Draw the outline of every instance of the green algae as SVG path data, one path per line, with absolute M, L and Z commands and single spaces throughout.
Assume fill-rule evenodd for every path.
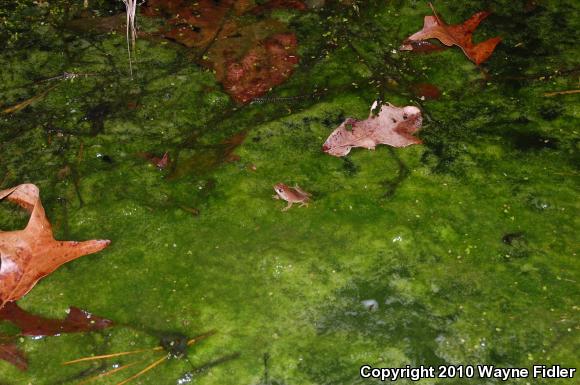
M 352 8 L 335 5 L 313 13 L 278 13 L 299 35 L 302 63 L 290 80 L 272 91 L 272 97 L 307 96 L 302 98 L 235 106 L 210 72 L 190 63 L 183 51 L 173 45 L 139 39 L 134 80 L 130 79 L 122 34 L 77 35 L 61 26 L 76 13 L 74 7 L 38 7 L 23 1 L 5 17 L 2 62 L 3 105 L 11 105 L 36 94 L 48 85 L 35 81 L 69 71 L 100 74 L 61 83 L 42 100 L 15 114 L 0 117 L 0 178 L 3 188 L 30 181 L 37 184 L 57 235 L 63 239 L 109 238 L 114 242 L 106 251 L 70 262 L 40 282 L 19 304 L 34 313 L 60 318 L 71 304 L 116 321 L 119 326 L 102 332 L 18 341 L 31 363 L 25 374 L 0 361 L 0 383 L 50 384 L 79 380 L 90 365 L 62 366 L 65 361 L 80 357 L 156 346 L 165 333 L 182 333 L 191 337 L 215 328 L 218 333 L 190 349 L 190 361 L 172 359 L 134 382 L 143 384 L 174 383 L 188 370 L 237 351 L 241 357 L 215 366 L 195 380 L 203 384 L 256 384 L 265 383 L 264 353 L 269 354 L 268 379 L 279 384 L 344 384 L 373 383 L 359 378 L 358 369 L 365 362 L 376 366 L 490 364 L 508 367 L 529 367 L 535 363 L 577 366 L 578 325 L 577 198 L 578 96 L 544 97 L 544 92 L 577 87 L 578 56 L 573 37 L 578 25 L 573 3 L 545 2 L 528 12 L 513 2 L 492 2 L 495 13 L 481 25 L 477 40 L 501 34 L 504 40 L 482 71 L 455 49 L 423 56 L 396 52 L 399 42 L 419 28 L 428 9 L 424 4 L 371 2 L 360 8 L 360 17 Z M 426 144 L 402 149 L 355 150 L 347 159 L 332 158 L 319 150 L 326 137 L 346 117 L 366 118 L 371 101 L 378 97 L 398 105 L 419 104 L 427 117 L 420 135 Z M 281 212 L 282 202 L 271 199 L 273 183 L 297 184 L 314 195 L 310 207 Z M 145 151 L 160 154 L 168 150 L 176 164 L 211 164 L 177 173 L 159 170 L 136 155 Z M 473 1 L 436 5 L 448 23 L 460 22 L 489 4 Z M 211 161 L 221 142 L 246 129 L 247 139 L 236 151 L 240 161 L 218 165 Z M 434 83 L 444 92 L 440 100 L 423 101 L 411 95 L 410 85 L 420 82 Z M 3 202 L 0 228 L 21 228 L 27 217 Z M 360 303 L 368 299 L 378 300 L 378 310 L 370 312 Z M 423 380 L 422 384 L 459 383 L 455 380 Z M 96 3 L 94 7 L 106 15 L 111 5 Z M 117 383 L 120 376 L 99 383 Z

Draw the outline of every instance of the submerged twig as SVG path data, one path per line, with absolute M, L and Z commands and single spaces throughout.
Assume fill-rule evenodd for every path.
M 96 73 L 82 73 L 66 72 L 66 71 L 62 73 L 62 74 L 48 78 L 37 81 L 37 83 L 54 81 L 55 80 L 73 80 L 77 78 L 84 77 L 100 76 Z
M 544 93 L 544 96 L 549 97 L 557 96 L 558 95 L 562 95 L 575 94 L 580 93 L 580 89 L 577 89 L 573 90 L 568 90 L 552 92 Z
M 59 85 L 57 83 L 38 94 L 24 101 L 10 107 L 6 108 L 2 111 L 2 113 L 9 114 L 17 112 L 27 107 L 37 101 L 43 98 L 51 91 Z

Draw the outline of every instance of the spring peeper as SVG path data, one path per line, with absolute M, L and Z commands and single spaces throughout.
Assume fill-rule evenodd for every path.
M 285 200 L 289 204 L 281 211 L 285 211 L 292 207 L 293 203 L 301 203 L 300 207 L 304 206 L 308 206 L 310 199 L 311 194 L 306 192 L 301 189 L 296 184 L 294 187 L 290 187 L 282 183 L 278 183 L 273 186 L 276 193 L 272 198 Z

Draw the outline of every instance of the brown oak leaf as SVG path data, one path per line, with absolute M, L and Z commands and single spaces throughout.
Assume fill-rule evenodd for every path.
M 447 25 L 440 16 L 438 16 L 432 4 L 430 3 L 434 16 L 425 16 L 423 29 L 407 38 L 400 47 L 400 50 L 405 50 L 414 51 L 421 46 L 418 42 L 430 39 L 436 39 L 447 46 L 455 45 L 461 48 L 466 56 L 477 65 L 487 60 L 501 40 L 501 37 L 494 37 L 480 43 L 474 45 L 472 41 L 472 35 L 480 23 L 491 14 L 485 11 L 476 13 L 462 24 L 452 25 Z
M 98 252 L 110 244 L 110 240 L 93 240 L 84 242 L 68 241 L 58 241 L 54 239 L 50 222 L 47 218 L 40 199 L 38 187 L 32 184 L 23 184 L 12 188 L 0 191 L 0 200 L 6 199 L 19 205 L 31 213 L 30 219 L 25 229 L 16 231 L 0 232 L 0 309 L 9 301 L 15 301 L 23 296 L 34 287 L 38 280 L 51 273 L 63 264 L 84 255 Z
M 331 155 L 339 157 L 347 155 L 353 147 L 361 147 L 373 150 L 379 144 L 386 144 L 395 147 L 402 147 L 422 143 L 420 139 L 411 135 L 420 129 L 422 121 L 421 111 L 414 106 L 397 107 L 389 103 L 383 105 L 375 117 L 372 113 L 379 103 L 372 104 L 370 117 L 361 121 L 352 118 L 348 118 L 337 128 L 329 136 L 323 146 L 323 151 Z

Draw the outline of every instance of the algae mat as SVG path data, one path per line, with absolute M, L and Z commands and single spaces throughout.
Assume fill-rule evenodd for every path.
M 159 358 L 159 351 L 63 366 L 63 362 L 83 357 L 152 348 L 172 336 L 194 337 L 214 329 L 217 333 L 186 349 L 188 357 L 169 358 L 130 384 L 364 384 L 381 382 L 359 377 L 359 366 L 389 367 L 485 364 L 529 369 L 534 364 L 578 367 L 578 151 L 579 103 L 578 94 L 544 95 L 553 92 L 577 89 L 580 67 L 576 36 L 580 23 L 578 2 L 442 1 L 435 4 L 450 25 L 462 22 L 478 11 L 491 8 L 493 13 L 474 34 L 477 42 L 498 35 L 504 39 L 487 62 L 476 68 L 457 48 L 423 55 L 397 51 L 402 40 L 420 29 L 429 7 L 424 2 L 327 1 L 324 8 L 274 10 L 272 15 L 297 35 L 300 62 L 290 78 L 261 99 L 245 105 L 235 104 L 216 80 L 213 72 L 193 62 L 189 51 L 167 40 L 138 37 L 132 80 L 129 76 L 124 33 L 72 28 L 69 21 L 90 15 L 92 20 L 123 13 L 122 2 L 90 1 L 88 12 L 78 3 L 17 1 L 1 4 L 1 101 L 3 109 L 40 96 L 22 109 L 0 116 L 0 189 L 27 182 L 38 184 L 58 239 L 110 238 L 113 244 L 101 253 L 80 258 L 45 278 L 18 304 L 32 313 L 61 319 L 70 305 L 113 320 L 117 326 L 99 332 L 40 338 L 22 337 L 17 342 L 30 363 L 26 372 L 0 361 L 0 384 L 76 384 L 111 369 L 136 364 L 92 383 L 117 384 Z M 379 98 L 397 105 L 417 105 L 424 112 L 423 145 L 399 149 L 355 150 L 346 158 L 329 157 L 320 150 L 325 138 L 347 117 L 366 118 L 371 101 Z M 297 184 L 314 195 L 310 206 L 282 212 L 283 203 L 272 199 L 274 183 Z M 18 209 L 1 203 L 0 229 L 20 229 L 27 219 Z M 476 384 L 482 379 L 421 379 L 424 384 Z M 571 384 L 575 380 L 526 378 L 506 383 Z M 425 82 L 441 89 L 441 97 L 430 99 L 415 91 Z M 147 160 L 168 151 L 172 165 L 161 171 Z M 141 32 L 156 31 L 155 21 L 137 17 Z M 12 326 L 2 323 L 2 333 L 16 333 Z

